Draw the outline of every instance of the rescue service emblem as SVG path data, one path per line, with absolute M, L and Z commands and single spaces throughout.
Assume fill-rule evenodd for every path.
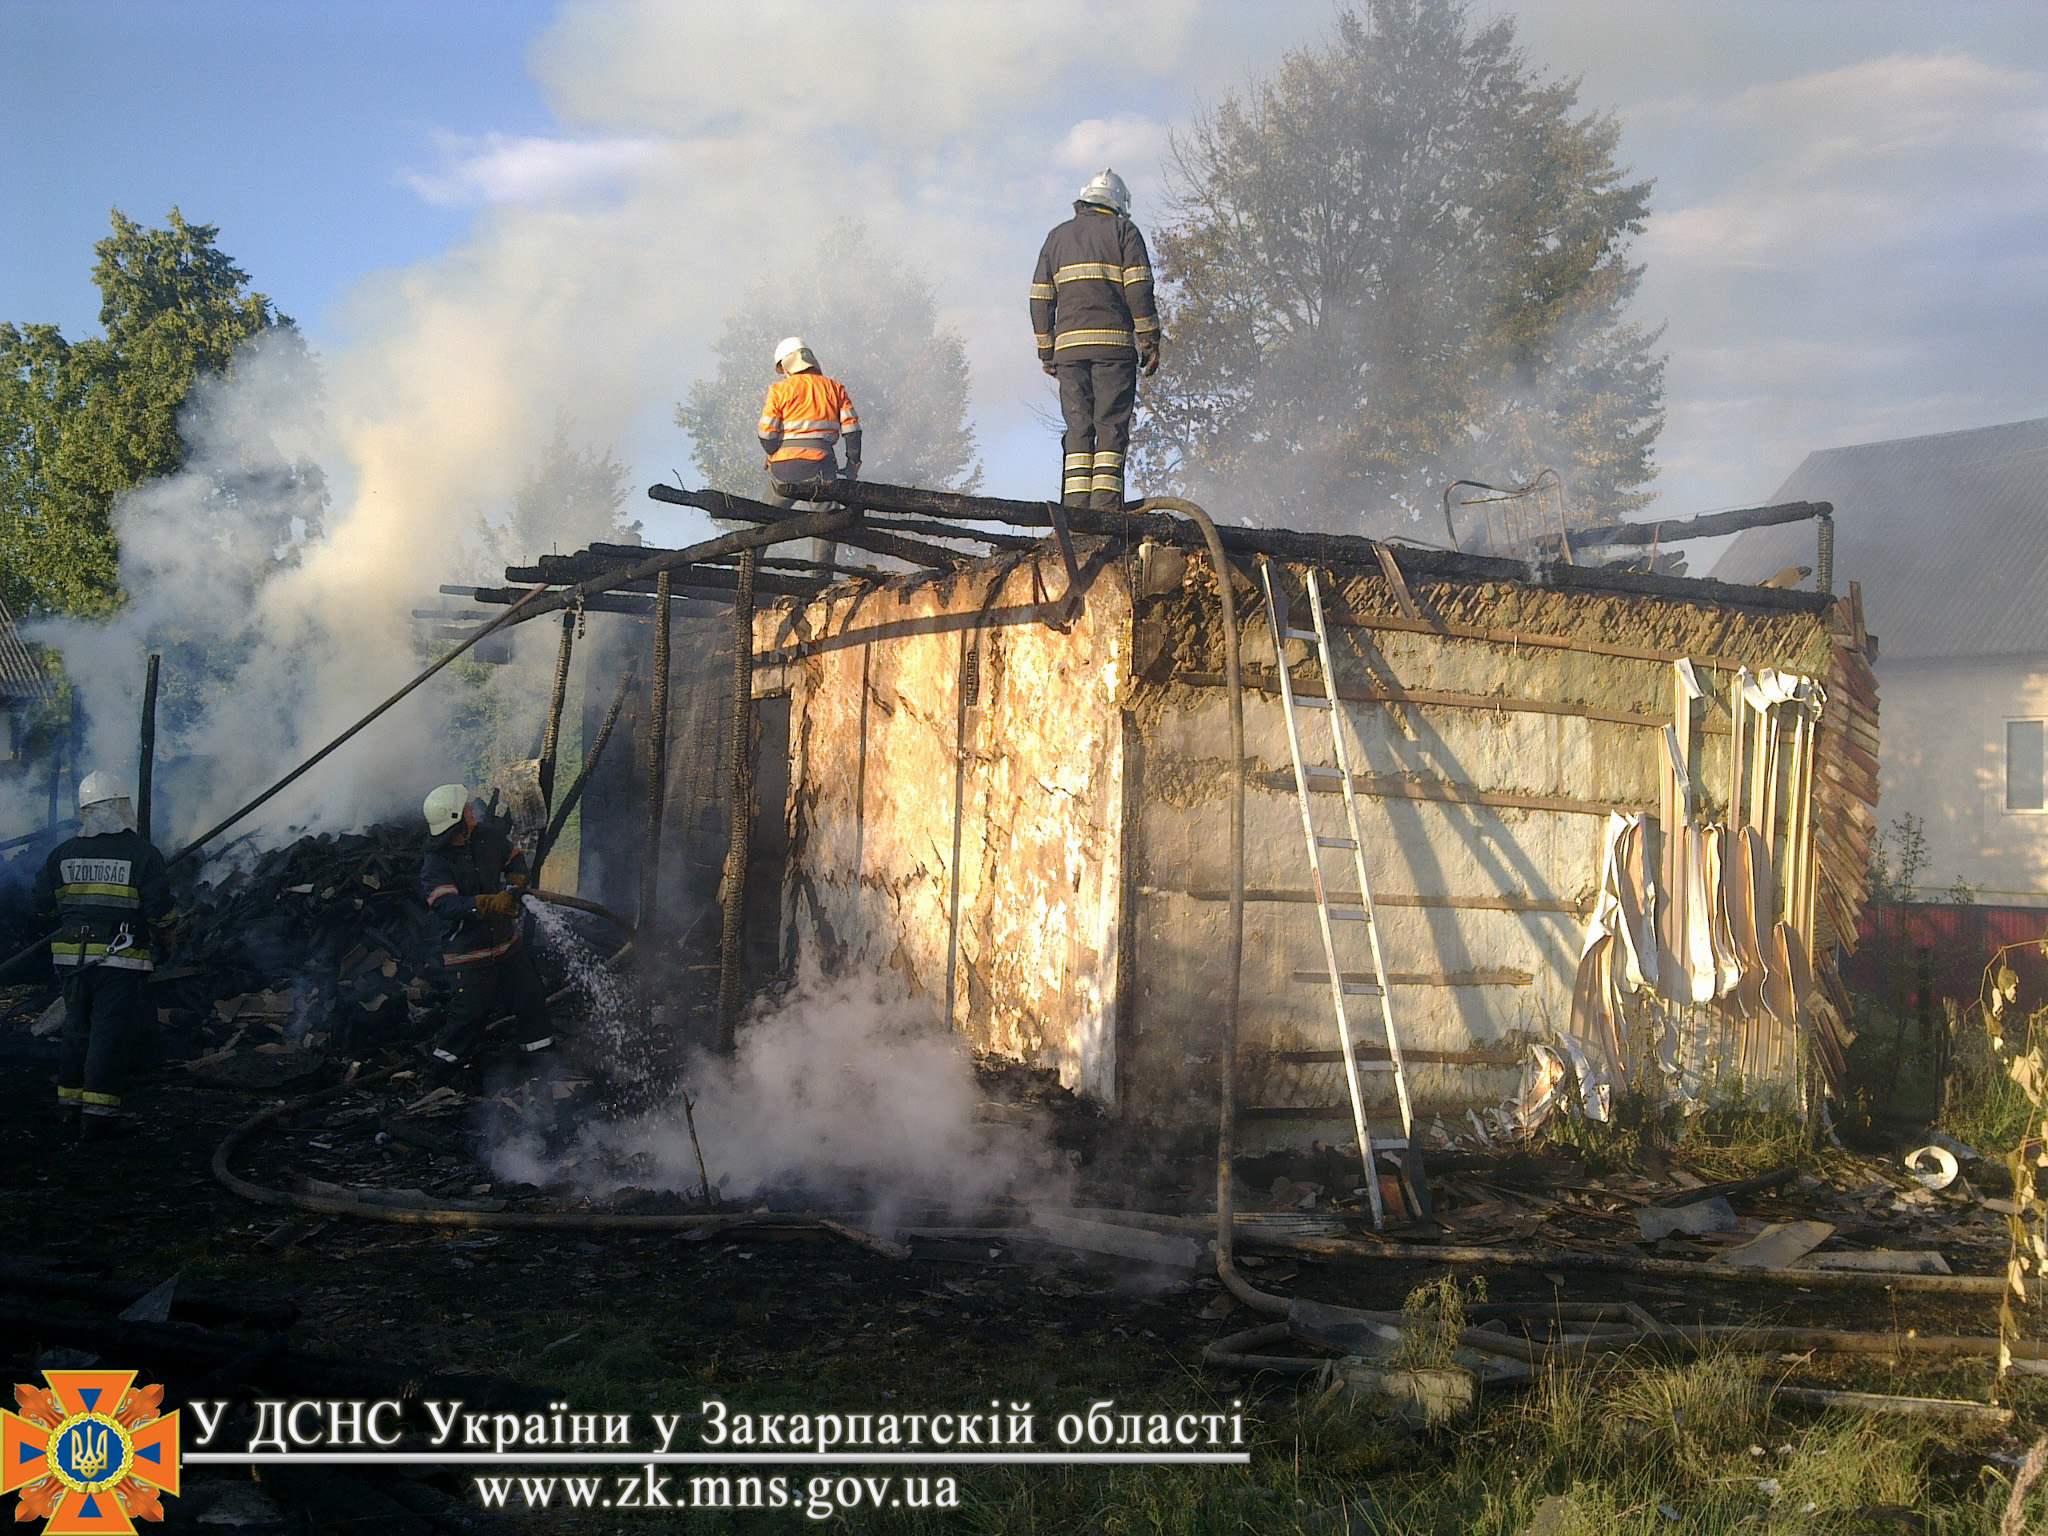
M 178 1414 L 158 1415 L 164 1388 L 133 1389 L 135 1371 L 53 1370 L 44 1372 L 46 1387 L 17 1384 L 14 1395 L 22 1413 L 0 1410 L 0 1493 L 18 1492 L 17 1521 L 45 1518 L 44 1536 L 86 1536 L 107 1532 L 134 1533 L 133 1520 L 160 1521 L 165 1517 L 159 1495 L 178 1496 L 180 1476 Z

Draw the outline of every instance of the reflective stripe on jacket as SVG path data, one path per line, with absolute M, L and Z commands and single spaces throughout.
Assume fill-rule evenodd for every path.
M 527 865 L 522 851 L 497 829 L 486 823 L 473 827 L 466 843 L 435 842 L 423 858 L 420 888 L 427 905 L 446 925 L 442 957 L 444 966 L 456 967 L 486 962 L 509 952 L 519 941 L 519 918 L 485 916 L 476 910 L 476 896 L 526 884 Z
M 161 854 L 136 830 L 125 831 L 70 838 L 52 851 L 38 876 L 33 898 L 37 915 L 59 925 L 51 944 L 53 965 L 70 968 L 91 962 L 113 969 L 148 971 L 154 969 L 153 926 L 170 920 L 174 911 L 166 864 Z M 117 954 L 111 948 L 124 930 L 130 942 Z
M 1082 204 L 1073 218 L 1053 229 L 1044 241 L 1031 288 L 1030 303 L 1036 344 L 1041 361 L 1083 360 L 1130 355 L 1159 336 L 1150 261 L 1141 231 L 1126 217 Z
M 860 423 L 849 394 L 841 383 L 812 370 L 779 378 L 769 389 L 758 428 L 761 445 L 771 463 L 795 460 L 822 461 L 831 459 L 834 444 L 845 438 L 848 465 L 859 464 Z

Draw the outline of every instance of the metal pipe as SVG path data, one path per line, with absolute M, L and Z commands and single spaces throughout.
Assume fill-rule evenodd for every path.
M 1818 515 L 1817 544 L 1815 571 L 1815 590 L 1824 594 L 1833 594 L 1835 527 L 1831 510 Z
M 148 659 L 140 726 L 139 761 L 135 808 L 138 832 L 146 842 L 151 836 L 157 703 L 161 655 L 153 652 Z
M 664 570 L 657 577 L 653 666 L 651 684 L 646 825 L 642 845 L 642 883 L 638 930 L 651 938 L 658 909 L 661 843 L 665 808 L 668 715 L 671 664 L 670 573 Z
M 267 789 L 173 855 L 168 864 L 173 866 L 187 859 L 207 843 L 262 806 L 490 634 L 514 621 L 518 615 L 549 592 L 545 587 L 536 587 L 490 622 L 476 631 Z
M 532 870 L 532 883 L 538 885 L 542 868 L 570 815 L 580 800 L 618 720 L 625 701 L 636 678 L 636 673 L 629 670 L 622 679 L 600 729 L 587 754 L 579 772 L 559 806 L 555 808 L 537 851 Z
M 574 612 L 565 610 L 547 720 L 539 757 L 538 779 L 544 801 L 552 806 L 560 727 L 566 696 L 577 618 Z
M 734 1051 L 742 996 L 744 945 L 744 902 L 753 818 L 752 726 L 753 586 L 757 556 L 751 548 L 741 558 L 732 625 L 734 654 L 730 780 L 730 834 L 722 881 L 722 920 L 718 1000 L 718 1048 L 723 1055 Z
M 1217 1152 L 1217 1215 L 1216 1262 L 1219 1279 L 1245 1305 L 1271 1313 L 1286 1314 L 1287 1299 L 1256 1289 L 1236 1268 L 1233 1177 L 1245 884 L 1244 824 L 1245 808 L 1245 748 L 1240 648 L 1231 570 L 1213 520 L 1198 504 L 1178 498 L 1149 498 L 1137 510 L 1177 513 L 1195 522 L 1202 531 L 1217 584 L 1221 608 L 1230 747 L 1229 845 L 1231 858 L 1225 990 L 1219 1058 L 1219 1122 Z

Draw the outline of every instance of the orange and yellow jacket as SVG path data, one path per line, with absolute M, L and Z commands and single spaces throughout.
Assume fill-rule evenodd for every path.
M 792 461 L 830 462 L 834 443 L 844 440 L 847 468 L 857 469 L 861 456 L 861 427 L 851 399 L 844 385 L 816 371 L 807 371 L 778 378 L 768 391 L 758 430 L 759 440 L 770 464 Z

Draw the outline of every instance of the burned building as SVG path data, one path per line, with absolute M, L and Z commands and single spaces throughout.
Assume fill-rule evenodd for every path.
M 1727 1082 L 1787 1095 L 1840 1059 L 1838 945 L 1853 941 L 1876 799 L 1876 704 L 1856 596 L 1731 585 L 1598 566 L 1388 546 L 1364 539 L 1224 528 L 1242 648 L 1244 906 L 1238 1099 L 1246 1134 L 1262 1140 L 1343 1139 L 1353 1116 L 1334 1012 L 1349 995 L 1352 1056 L 1377 1136 L 1403 1080 L 1419 1119 L 1501 1104 L 1525 1088 L 1535 1045 L 1571 1055 L 1589 1081 L 1694 1096 Z M 877 512 L 953 511 L 1044 526 L 1045 507 L 861 488 L 870 510 L 843 540 L 915 559 L 914 571 L 785 586 L 750 617 L 755 786 L 748 937 L 755 968 L 883 969 L 979 1050 L 1042 1068 L 1135 1126 L 1191 1128 L 1212 1123 L 1228 956 L 1233 776 L 1221 602 L 1193 525 L 1160 515 L 1078 514 L 1071 540 L 925 524 L 920 542 Z M 695 857 L 704 900 L 720 773 L 698 753 L 661 858 Z M 691 709 L 667 716 L 670 742 L 732 740 L 700 675 Z M 1324 932 L 1372 916 L 1372 955 L 1346 961 Z M 1279 669 L 1268 592 L 1294 613 Z M 724 668 L 711 618 L 697 654 L 701 676 Z M 1380 986 L 1406 1074 L 1386 1071 Z M 622 808 L 646 785 L 629 759 L 617 767 Z

